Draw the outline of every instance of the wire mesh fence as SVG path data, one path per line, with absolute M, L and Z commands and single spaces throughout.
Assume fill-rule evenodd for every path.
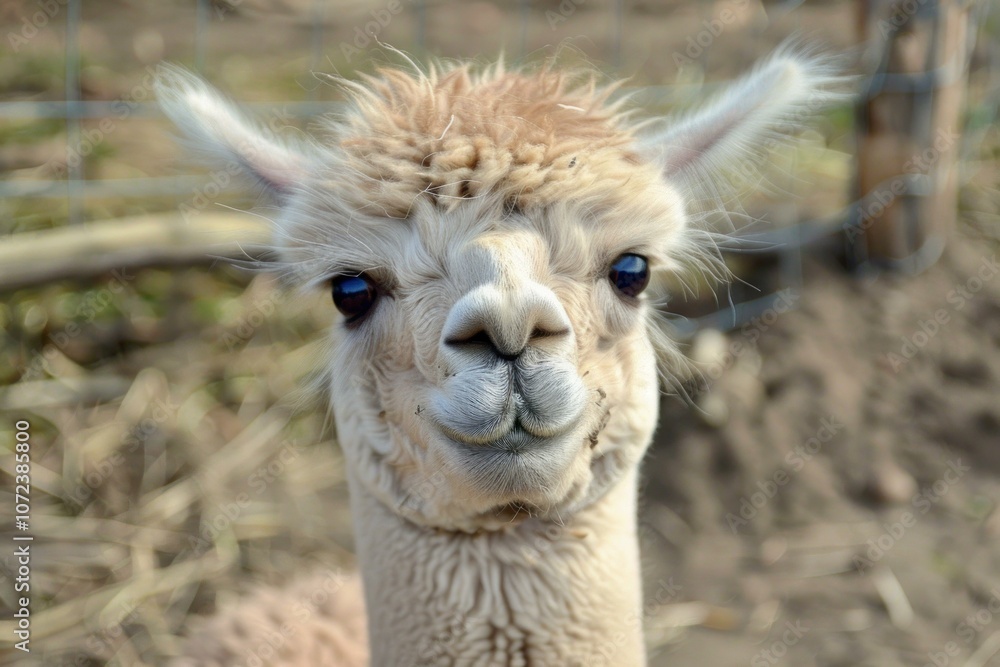
M 577 56 L 590 59 L 612 73 L 632 75 L 640 84 L 631 89 L 643 105 L 669 111 L 711 91 L 704 75 L 717 60 L 715 40 L 724 34 L 745 52 L 763 54 L 801 24 L 793 19 L 772 35 L 767 28 L 786 17 L 794 19 L 797 1 L 770 6 L 763 21 L 758 13 L 764 9 L 743 0 L 734 0 L 719 19 L 708 2 L 688 6 L 684 19 L 690 28 L 679 27 L 638 51 L 633 40 L 645 15 L 658 18 L 668 11 L 676 19 L 678 7 L 672 3 L 650 3 L 640 10 L 620 0 L 601 3 L 563 2 L 533 3 L 522 0 L 466 9 L 458 2 L 334 3 L 318 0 L 292 4 L 200 1 L 193 7 L 174 7 L 192 37 L 182 49 L 163 48 L 163 34 L 145 33 L 155 56 L 187 62 L 211 77 L 224 72 L 230 53 L 214 54 L 220 36 L 238 22 L 247 39 L 271 22 L 282 23 L 287 34 L 272 57 L 279 62 L 293 62 L 298 71 L 289 78 L 300 83 L 296 95 L 249 105 L 257 115 L 277 117 L 284 124 L 302 124 L 336 107 L 327 90 L 309 79 L 309 72 L 368 69 L 386 58 L 384 42 L 418 55 L 454 56 L 504 51 L 509 59 L 528 58 L 550 45 L 570 43 Z M 14 229 L 30 229 L 40 223 L 34 212 L 41 206 L 58 205 L 51 224 L 76 224 L 108 215 L 102 202 L 114 199 L 125 201 L 109 207 L 127 210 L 169 207 L 204 186 L 204 176 L 170 174 L 168 169 L 142 165 L 126 178 L 101 174 L 102 150 L 121 143 L 120 151 L 137 151 L 134 139 L 125 140 L 125 124 L 137 124 L 160 116 L 151 92 L 156 63 L 153 57 L 119 83 L 125 92 L 111 99 L 87 88 L 96 66 L 88 66 L 80 37 L 101 12 L 89 17 L 81 0 L 67 0 L 29 13 L 27 5 L 19 28 L 8 41 L 15 52 L 30 53 L 41 32 L 63 37 L 61 98 L 0 101 L 0 120 L 11 124 L 61 122 L 65 125 L 63 151 L 26 177 L 8 178 L 0 183 Z M 492 48 L 461 40 L 451 47 L 462 21 Z M 223 200 L 234 195 L 235 186 L 213 184 L 211 192 Z M 142 141 L 167 142 L 170 133 L 147 131 Z M 462 12 L 459 23 L 440 29 L 442 15 Z M 784 283 L 794 283 L 797 274 L 789 261 Z M 726 62 L 721 76 L 734 76 L 739 69 Z M 747 314 L 729 312 L 737 323 Z M 790 221 L 801 216 L 789 211 Z M 143 50 L 139 42 L 131 50 Z
M 124 49 L 101 43 L 91 28 L 119 9 L 75 0 L 16 6 L 7 46 L 16 57 L 38 59 L 37 67 L 51 69 L 41 91 L 12 91 L 0 104 L 0 119 L 12 132 L 55 131 L 64 142 L 40 165 L 18 165 L 0 185 L 10 231 L 78 223 L 135 211 L 168 210 L 206 188 L 204 175 L 177 172 L 166 158 L 169 138 L 152 95 L 152 83 L 160 59 L 183 61 L 224 86 L 266 99 L 246 106 L 273 124 L 301 127 L 336 108 L 335 94 L 311 75 L 317 71 L 364 72 L 391 58 L 385 43 L 423 57 L 479 56 L 504 52 L 510 60 L 528 59 L 556 45 L 570 45 L 575 57 L 591 60 L 611 75 L 631 76 L 630 91 L 643 106 L 666 112 L 684 107 L 792 34 L 816 34 L 834 50 L 873 53 L 870 75 L 858 86 L 869 96 L 919 88 L 912 98 L 923 109 L 909 131 L 917 147 L 933 143 L 933 128 L 928 120 L 936 91 L 966 72 L 976 40 L 967 39 L 938 67 L 909 75 L 885 73 L 886 31 L 876 31 L 870 44 L 849 20 L 866 11 L 869 21 L 880 20 L 873 9 L 844 11 L 847 1 L 808 7 L 799 0 L 769 3 L 734 0 L 727 2 L 517 1 L 473 4 L 427 0 L 371 2 L 208 0 L 164 6 L 173 16 L 168 26 L 140 29 Z M 732 215 L 718 227 L 744 241 L 729 244 L 729 252 L 775 250 L 771 270 L 780 276 L 744 294 L 725 293 L 719 310 L 689 309 L 676 322 L 683 333 L 705 326 L 734 327 L 767 309 L 779 289 L 798 286 L 801 270 L 800 248 L 837 233 L 848 233 L 848 251 L 859 266 L 867 261 L 872 193 L 900 175 L 906 178 L 898 227 L 918 225 L 924 215 L 919 204 L 934 188 L 928 173 L 886 174 L 886 183 L 856 185 L 850 110 L 844 107 L 822 125 L 822 155 L 803 166 L 800 153 L 787 156 L 767 175 L 784 195 L 747 206 L 745 219 L 764 223 L 734 224 Z M 995 108 L 997 68 L 985 61 L 990 74 L 970 133 L 982 132 Z M 969 35 L 988 29 L 988 3 L 980 3 L 967 17 Z M 238 201 L 234 183 L 208 183 L 209 193 L 224 203 Z M 936 3 L 921 3 L 908 19 L 924 21 Z M 90 63 L 89 41 L 96 42 L 106 61 Z M 976 144 L 965 142 L 961 153 L 967 158 Z M 996 60 L 995 48 L 983 50 L 990 61 Z M 862 117 L 856 128 L 864 132 L 867 121 Z

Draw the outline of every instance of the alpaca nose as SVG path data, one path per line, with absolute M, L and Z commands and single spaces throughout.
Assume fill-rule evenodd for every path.
M 568 316 L 553 292 L 541 285 L 531 284 L 512 290 L 501 290 L 492 285 L 482 285 L 469 292 L 454 305 L 446 321 L 443 333 L 443 342 L 446 347 L 456 350 L 489 349 L 499 358 L 509 361 L 516 360 L 528 347 L 569 338 L 571 329 Z

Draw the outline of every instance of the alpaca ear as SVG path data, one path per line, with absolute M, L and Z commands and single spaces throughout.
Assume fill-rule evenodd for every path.
M 310 175 L 310 157 L 302 150 L 275 136 L 273 132 L 247 117 L 215 89 L 193 74 L 179 67 L 165 64 L 158 67 L 155 88 L 160 106 L 168 117 L 182 130 L 194 150 L 209 154 L 214 160 L 229 164 L 234 163 L 243 172 L 257 181 L 278 200 L 284 198 Z
M 847 78 L 839 74 L 840 68 L 832 57 L 797 51 L 792 47 L 783 47 L 761 63 L 750 73 L 730 86 L 703 109 L 677 120 L 665 129 L 643 138 L 641 150 L 661 164 L 666 179 L 673 184 L 696 191 L 703 190 L 706 185 L 716 194 L 721 185 L 719 176 L 734 175 L 748 177 L 757 174 L 766 154 L 794 134 L 818 111 L 834 102 L 847 97 L 843 90 Z

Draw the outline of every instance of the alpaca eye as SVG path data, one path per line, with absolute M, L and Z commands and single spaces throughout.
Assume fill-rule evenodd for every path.
M 371 309 L 378 297 L 378 292 L 375 282 L 365 274 L 338 276 L 332 279 L 332 298 L 337 309 L 347 318 L 348 324 L 357 321 Z
M 617 290 L 625 296 L 636 297 L 645 289 L 649 281 L 648 261 L 643 257 L 635 254 L 623 254 L 611 265 L 608 277 Z

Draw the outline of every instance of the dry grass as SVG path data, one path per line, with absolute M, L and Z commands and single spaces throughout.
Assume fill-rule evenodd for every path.
M 190 335 L 118 354 L 89 369 L 81 367 L 63 350 L 47 345 L 46 379 L 26 379 L 5 387 L 0 396 L 6 430 L 18 419 L 28 419 L 32 426 L 33 650 L 29 659 L 10 651 L 0 664 L 79 665 L 97 664 L 156 665 L 178 651 L 178 638 L 188 613 L 206 612 L 253 581 L 276 581 L 292 570 L 352 563 L 342 460 L 320 405 L 308 403 L 300 391 L 321 353 L 322 341 L 304 342 L 306 332 L 317 329 L 326 312 L 276 291 L 269 277 L 259 276 L 241 294 L 224 302 L 222 322 Z M 3 605 L 13 609 L 12 586 L 2 586 Z M 13 452 L 2 454 L 0 468 L 13 472 Z M 12 636 L 13 622 L 4 620 L 0 628 L 5 643 Z M 13 495 L 6 489 L 2 497 L 4 511 L 13 506 Z M 77 355 L 86 345 L 74 340 Z

